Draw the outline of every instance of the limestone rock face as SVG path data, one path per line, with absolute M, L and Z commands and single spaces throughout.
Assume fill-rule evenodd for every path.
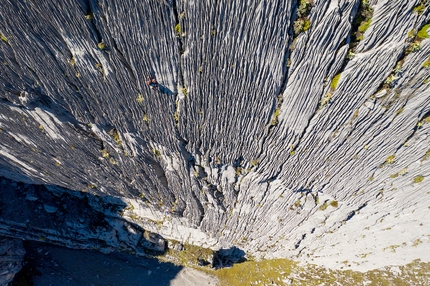
M 386 0 L 214 1 L 52 0 L 40 1 L 2 0 L 0 4 L 0 175 L 13 181 L 46 186 L 46 190 L 34 195 L 30 190 L 7 188 L 7 196 L 37 207 L 20 215 L 12 215 L 19 204 L 2 205 L 1 233 L 28 238 L 42 235 L 57 243 L 132 249 L 151 243 L 161 249 L 166 243 L 157 236 L 155 242 L 142 241 L 141 228 L 166 238 L 217 249 L 235 247 L 257 257 L 291 257 L 327 266 L 368 269 L 420 259 L 429 261 L 430 163 L 430 87 L 430 43 L 427 32 L 430 7 L 422 0 Z M 89 212 L 96 211 L 103 226 L 88 231 L 90 216 L 67 224 L 67 215 L 78 217 L 77 212 L 63 207 L 67 195 L 83 200 Z M 31 213 L 36 211 L 52 219 L 35 229 L 25 227 Z M 148 76 L 159 81 L 158 89 L 152 90 L 145 84 Z M 60 222 L 67 225 L 67 231 L 60 231 Z

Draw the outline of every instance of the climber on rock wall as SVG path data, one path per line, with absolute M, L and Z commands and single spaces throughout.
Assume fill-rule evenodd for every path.
M 146 83 L 150 86 L 151 89 L 157 89 L 158 87 L 158 83 L 155 78 L 150 78 L 152 77 L 148 76 L 148 79 Z

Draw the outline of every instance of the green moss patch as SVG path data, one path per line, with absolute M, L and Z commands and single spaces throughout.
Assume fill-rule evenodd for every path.
M 237 264 L 230 268 L 225 268 L 217 270 L 213 272 L 219 279 L 221 285 L 237 286 L 244 285 L 274 285 L 273 282 L 277 285 L 285 285 L 281 282 L 291 274 L 293 268 L 297 267 L 297 263 L 286 259 L 275 259 L 273 260 L 264 260 L 259 262 L 251 261 L 247 261 L 243 263 Z
M 428 25 L 424 25 L 419 31 L 418 30 L 417 37 L 421 39 L 429 38 L 429 36 L 427 32 L 428 28 L 429 30 L 430 24 L 426 24 Z
M 424 179 L 424 177 L 420 175 L 417 176 L 413 178 L 413 183 L 421 183 Z
M 367 21 L 363 21 L 358 28 L 358 30 L 362 33 L 364 33 L 369 27 L 372 21 L 372 19 L 368 19 Z
M 179 23 L 174 27 L 174 32 L 175 30 L 176 34 L 180 35 L 181 33 L 181 27 Z
M 273 260 L 265 260 L 257 262 L 253 261 L 248 261 L 235 265 L 231 268 L 226 268 L 213 271 L 207 270 L 206 272 L 216 276 L 219 280 L 221 286 L 256 285 L 295 285 L 299 286 L 328 285 L 411 285 L 427 285 L 429 274 L 430 276 L 430 263 L 423 263 L 418 260 L 404 266 L 398 266 L 399 274 L 395 275 L 388 270 L 392 267 L 385 267 L 380 269 L 363 272 L 348 270 L 332 270 L 309 264 L 300 267 L 296 262 L 285 259 L 275 259 Z M 348 261 L 344 261 L 346 266 L 350 265 Z
M 332 80 L 330 84 L 331 89 L 334 90 L 337 88 L 339 80 L 341 76 L 340 72 L 339 74 L 335 75 Z

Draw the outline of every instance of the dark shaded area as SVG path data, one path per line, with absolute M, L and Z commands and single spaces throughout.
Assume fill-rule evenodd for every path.
M 34 276 L 41 275 L 42 273 L 37 269 L 35 261 L 33 256 L 30 252 L 30 242 L 26 241 L 24 243 L 25 250 L 26 248 L 26 253 L 24 259 L 24 263 L 22 269 L 16 274 L 12 283 L 12 286 L 30 286 L 34 285 Z
M 0 176 L 0 234 L 26 239 L 25 246 L 26 250 L 25 263 L 21 271 L 17 274 L 13 285 L 52 285 L 42 283 L 33 283 L 40 276 L 51 275 L 56 279 L 54 285 L 169 285 L 169 281 L 175 277 L 182 268 L 171 263 L 161 263 L 157 259 L 149 257 L 163 254 L 167 248 L 167 241 L 158 234 L 147 231 L 135 224 L 128 222 L 120 216 L 127 205 L 118 198 L 107 196 L 103 197 L 81 192 L 75 192 L 55 186 L 33 185 L 13 181 Z M 107 275 L 106 265 L 94 263 L 98 259 L 100 263 L 109 259 L 117 260 L 118 269 L 114 268 L 109 270 L 122 279 L 111 278 L 118 283 L 100 278 Z M 73 257 L 74 261 L 64 261 L 67 265 L 62 268 L 50 255 L 54 248 L 57 257 Z M 95 279 L 93 284 L 88 280 L 81 278 L 80 270 L 84 276 L 92 268 Z M 67 267 L 74 268 L 73 264 L 79 264 L 81 268 L 72 273 Z M 155 278 L 148 273 L 157 272 L 163 272 L 162 277 Z M 148 271 L 133 273 L 132 269 L 142 268 Z M 120 266 L 122 261 L 126 266 Z M 128 261 L 133 262 L 129 267 Z M 66 248 L 62 246 L 71 247 L 75 249 Z M 124 268 L 126 273 L 120 272 Z M 102 254 L 100 251 L 111 254 Z
M 27 253 L 25 260 L 25 266 L 15 277 L 12 286 L 65 285 L 101 285 L 170 285 L 170 281 L 175 278 L 178 273 L 182 268 L 171 263 L 163 263 L 153 258 L 144 258 L 133 255 L 118 252 L 109 254 L 105 254 L 92 250 L 79 250 L 50 245 L 45 243 L 26 241 L 25 246 Z
M 218 268 L 231 267 L 236 263 L 241 263 L 247 260 L 246 259 L 245 257 L 246 253 L 242 250 L 234 246 L 228 249 L 221 249 L 215 252 L 213 258 L 213 262 L 212 264 L 214 268 Z
M 164 253 L 166 246 L 166 241 L 160 236 L 153 234 L 122 218 L 122 212 L 127 205 L 120 199 L 110 196 L 99 196 L 88 193 L 72 191 L 55 186 L 32 185 L 13 181 L 0 177 L 0 234 L 27 240 L 44 241 L 69 247 L 98 249 L 107 252 L 111 252 L 119 249 L 137 254 L 141 256 Z

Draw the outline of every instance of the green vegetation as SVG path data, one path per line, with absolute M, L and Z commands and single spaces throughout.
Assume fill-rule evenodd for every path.
M 321 100 L 320 103 L 320 107 L 319 107 L 320 109 L 325 106 L 325 105 L 331 101 L 332 95 L 331 93 L 327 93 Z
M 417 40 L 413 42 L 409 44 L 409 45 L 406 50 L 406 54 L 412 53 L 420 50 L 421 49 L 421 45 L 420 41 Z
M 115 129 L 113 129 L 110 133 L 110 134 L 114 140 L 118 145 L 118 146 L 123 147 L 122 142 L 119 135 L 118 131 Z
M 181 33 L 181 27 L 179 23 L 174 27 L 174 29 L 175 33 L 179 36 Z
M 371 18 L 366 21 L 363 21 L 358 28 L 358 32 L 359 30 L 363 35 L 365 32 L 369 27 L 371 23 L 372 19 Z
M 421 183 L 424 179 L 424 177 L 420 175 L 417 176 L 413 178 L 413 183 Z
M 416 247 L 423 242 L 421 241 L 423 240 L 417 239 L 413 242 L 413 246 Z
M 97 45 L 100 50 L 105 50 L 106 48 L 106 44 L 102 42 L 99 42 L 101 43 L 97 43 L 99 44 Z
M 427 160 L 430 159 L 430 149 L 428 149 L 425 154 L 423 158 L 423 160 Z
M 0 38 L 3 42 L 8 43 L 8 39 L 0 32 Z
M 424 25 L 418 32 L 416 36 L 421 39 L 425 39 L 430 37 L 429 36 L 427 32 L 427 31 L 430 26 L 430 24 L 426 24 L 428 25 Z
M 336 89 L 338 85 L 339 80 L 341 76 L 340 72 L 339 74 L 335 75 L 332 80 L 330 84 L 330 87 L 333 91 L 336 90 Z
M 108 158 L 109 156 L 109 154 L 107 150 L 105 149 L 103 149 L 99 152 L 101 152 L 103 158 Z
M 393 74 L 392 74 L 385 80 L 385 84 L 386 84 L 388 88 L 393 87 L 397 79 L 397 77 Z
M 242 173 L 242 167 L 239 166 L 235 168 L 235 173 L 236 177 L 240 176 Z
M 85 17 L 86 19 L 91 21 L 91 19 L 92 21 L 94 16 L 93 13 L 89 13 L 85 15 Z
M 303 32 L 308 30 L 310 28 L 311 24 L 310 20 L 309 19 L 305 19 L 304 22 L 302 30 Z
M 179 125 L 179 116 L 177 110 L 173 115 L 176 127 L 177 126 Z
M 420 4 L 416 6 L 413 8 L 413 12 L 418 14 L 419 15 L 420 15 L 425 11 L 427 2 L 429 1 L 425 0 L 421 0 Z
M 152 149 L 153 154 L 157 156 L 158 157 L 159 157 L 161 156 L 161 152 L 158 150 L 154 148 L 155 149 Z
M 335 285 L 422 285 L 427 285 L 429 274 L 430 276 L 430 263 L 425 263 L 418 260 L 404 266 L 398 266 L 400 273 L 394 276 L 390 271 L 390 267 L 365 272 L 361 272 L 349 270 L 330 270 L 314 265 L 309 264 L 302 266 L 295 261 L 284 259 L 273 259 L 275 260 L 249 261 L 234 265 L 232 268 L 224 268 L 216 270 L 204 270 L 208 273 L 216 276 L 219 280 L 221 286 L 258 285 L 294 285 L 298 286 Z M 346 260 L 344 264 L 349 264 Z
M 402 168 L 404 169 L 400 170 L 398 174 L 401 176 L 405 175 L 407 172 L 407 168 Z
M 388 89 L 393 88 L 395 85 L 398 79 L 402 76 L 403 69 L 402 65 L 403 66 L 404 59 L 398 61 L 392 72 L 387 78 L 384 83 L 384 84 L 383 88 Z M 391 104 L 394 100 L 398 98 L 398 92 L 396 92 L 395 96 L 392 102 L 391 101 L 387 108 L 388 109 Z
M 400 108 L 400 109 L 396 111 L 396 116 L 400 114 L 404 111 L 404 108 Z
M 75 66 L 76 62 L 75 57 L 74 59 L 73 55 L 69 61 L 70 65 Z
M 318 209 L 322 211 L 326 210 L 328 206 L 327 202 L 324 202 L 323 205 L 321 205 Z
M 422 67 L 425 68 L 429 68 L 430 66 L 430 55 L 427 60 L 423 63 Z
M 141 104 L 143 103 L 144 99 L 141 93 L 138 93 L 138 97 L 136 99 L 137 102 Z
M 354 17 L 353 26 L 353 39 L 351 44 L 351 48 L 353 48 L 356 44 L 358 42 L 362 40 L 364 36 L 365 31 L 368 29 L 372 21 L 373 13 L 373 9 L 371 8 L 368 0 L 362 0 L 355 18 Z
M 385 163 L 390 164 L 394 163 L 395 161 L 395 155 L 393 155 L 395 154 L 391 155 L 388 157 L 387 158 L 385 162 Z
M 276 259 L 272 260 L 264 260 L 260 262 L 248 261 L 239 264 L 235 264 L 232 268 L 224 268 L 214 271 L 210 271 L 209 274 L 215 274 L 220 281 L 221 285 L 237 286 L 242 285 L 272 285 L 276 280 L 277 285 L 283 285 L 277 283 L 282 283 L 281 281 L 290 275 L 294 267 L 297 267 L 297 263 L 286 259 Z
M 330 204 L 331 206 L 337 208 L 338 206 L 338 202 L 336 201 L 331 201 Z
M 97 188 L 96 187 L 94 184 L 90 183 L 87 184 L 88 188 L 93 189 Z
M 419 30 L 415 36 L 416 37 L 413 37 L 414 31 L 415 30 L 413 30 L 408 33 L 408 37 L 411 38 L 412 38 L 410 43 L 408 47 L 406 48 L 406 52 L 405 54 L 407 55 L 414 52 L 419 51 L 421 48 L 421 41 L 424 39 L 429 38 L 429 36 L 427 30 L 429 29 L 430 25 L 430 24 L 426 24 Z
M 271 121 L 270 124 L 271 125 L 273 126 L 278 124 L 279 123 L 278 118 L 283 101 L 283 99 L 282 95 L 278 95 L 277 99 L 277 103 L 276 108 L 275 110 Z
M 185 95 L 183 96 L 187 96 L 187 90 L 184 86 L 181 90 L 181 92 Z
M 275 109 L 272 120 L 271 120 L 270 124 L 273 126 L 278 124 L 279 123 L 278 118 L 278 117 L 280 113 L 280 108 L 276 108 L 278 109 Z
M 408 37 L 410 38 L 414 38 L 415 36 L 415 30 L 413 29 L 408 32 Z
M 175 246 L 181 243 L 177 241 L 171 240 L 170 239 L 169 244 L 173 246 L 167 250 L 166 253 L 161 256 L 161 260 L 173 261 L 175 264 L 188 266 L 195 267 L 199 265 L 199 260 L 203 260 L 208 262 L 212 262 L 214 252 L 210 249 L 192 245 L 184 243 L 183 250 L 174 250 Z M 209 269 L 205 270 L 208 271 Z
M 295 21 L 293 25 L 293 28 L 295 36 L 309 29 L 311 25 L 311 23 L 308 17 L 310 11 L 313 5 L 313 1 L 311 0 L 298 0 L 300 1 L 297 9 L 297 17 L 298 17 Z

